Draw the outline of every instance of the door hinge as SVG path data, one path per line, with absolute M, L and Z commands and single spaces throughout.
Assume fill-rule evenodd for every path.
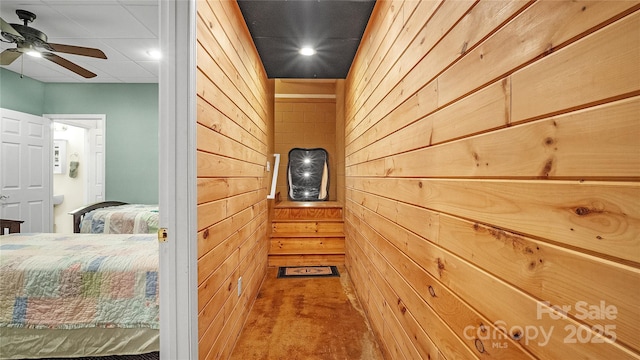
M 158 241 L 161 242 L 166 242 L 168 238 L 168 232 L 167 228 L 159 228 L 158 231 Z

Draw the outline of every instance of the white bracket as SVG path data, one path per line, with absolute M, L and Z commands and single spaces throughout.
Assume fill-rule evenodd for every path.
M 275 162 L 273 168 L 273 173 L 271 186 L 271 190 L 269 195 L 267 195 L 267 199 L 275 199 L 276 187 L 278 173 L 280 160 L 280 154 L 274 154 L 275 160 Z

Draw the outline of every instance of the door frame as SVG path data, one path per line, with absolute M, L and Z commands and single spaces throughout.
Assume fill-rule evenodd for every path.
M 159 84 L 159 144 L 159 187 L 160 227 L 168 228 L 168 240 L 160 243 L 160 356 L 161 360 L 184 359 L 198 359 L 197 238 L 196 178 L 197 174 L 196 147 L 196 0 L 170 0 L 160 2 L 160 40 L 163 57 L 160 63 Z
M 81 127 L 87 130 L 95 127 L 83 124 L 84 121 L 95 121 L 97 126 L 96 127 L 102 131 L 104 142 L 103 149 L 105 156 L 101 165 L 100 173 L 102 174 L 101 185 L 103 197 L 105 196 L 106 190 L 106 114 L 43 114 L 43 117 L 48 118 L 53 123 L 61 123 L 74 126 Z M 90 198 L 91 192 L 97 185 L 89 182 L 93 178 L 90 176 L 86 176 L 84 202 L 88 203 Z M 85 135 L 85 159 L 87 158 L 86 155 L 90 155 L 91 150 L 91 146 L 86 147 L 92 140 L 88 131 Z M 89 166 L 84 173 L 88 175 L 94 169 L 95 163 L 87 161 Z M 53 139 L 53 130 L 51 133 Z

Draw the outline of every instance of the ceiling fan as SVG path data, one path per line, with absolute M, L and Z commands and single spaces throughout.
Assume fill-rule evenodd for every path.
M 34 21 L 36 17 L 34 13 L 24 10 L 17 9 L 16 13 L 24 24 L 9 24 L 0 17 L 0 28 L 2 36 L 5 40 L 0 39 L 0 41 L 14 43 L 18 46 L 11 49 L 7 49 L 0 53 L 0 65 L 9 65 L 23 54 L 27 54 L 44 58 L 61 66 L 86 78 L 94 78 L 96 74 L 76 64 L 53 53 L 57 52 L 106 59 L 106 55 L 100 49 L 61 44 L 49 43 L 46 34 L 32 27 L 29 27 L 27 24 Z

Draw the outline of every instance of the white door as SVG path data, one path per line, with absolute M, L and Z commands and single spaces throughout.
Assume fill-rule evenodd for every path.
M 87 165 L 88 167 L 88 184 L 87 191 L 88 203 L 100 202 L 104 201 L 105 183 L 105 154 L 104 131 L 102 128 L 93 128 L 88 131 L 89 154 L 90 158 Z
M 52 159 L 51 124 L 47 118 L 5 109 L 0 109 L 0 218 L 25 221 L 21 227 L 21 232 L 52 232 L 52 227 Z

